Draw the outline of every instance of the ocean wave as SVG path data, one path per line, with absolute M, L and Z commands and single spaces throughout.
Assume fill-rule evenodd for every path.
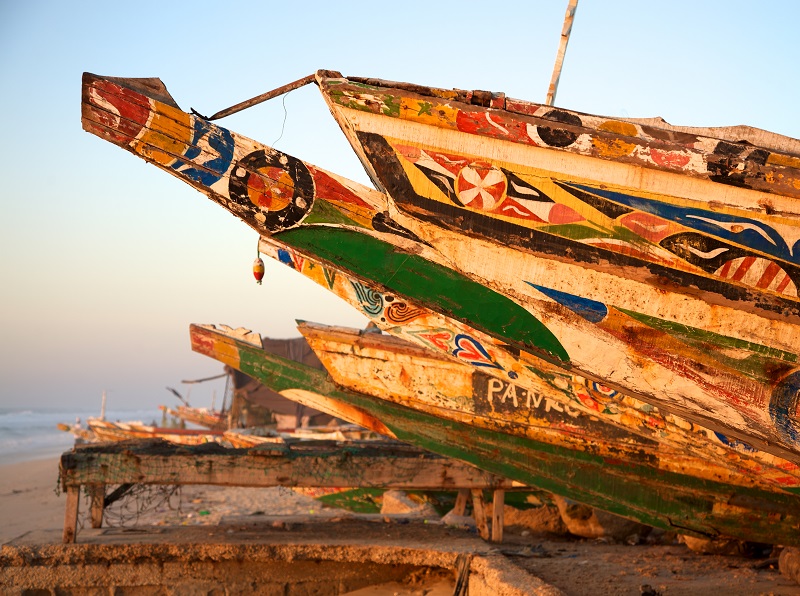
M 49 456 L 56 457 L 75 444 L 72 434 L 58 429 L 57 424 L 62 423 L 71 425 L 80 419 L 85 428 L 86 419 L 98 415 L 99 411 L 84 409 L 64 409 L 39 410 L 23 409 L 14 410 L 8 409 L 0 410 L 0 465 L 25 461 Z M 132 420 L 159 421 L 162 413 L 154 409 L 110 410 L 106 412 L 106 420 Z
M 30 416 L 36 413 L 32 410 L 15 410 L 17 411 L 11 410 L 13 411 L 0 411 L 0 418 L 8 416 Z

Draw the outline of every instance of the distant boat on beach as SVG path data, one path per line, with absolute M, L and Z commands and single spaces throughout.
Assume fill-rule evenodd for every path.
M 202 408 L 183 405 L 172 407 L 162 405 L 158 407 L 164 414 L 183 421 L 187 423 L 194 424 L 212 430 L 225 430 L 229 427 L 228 414 L 224 411 L 220 411 L 207 408 Z
M 194 445 L 213 442 L 220 442 L 224 440 L 224 431 L 206 429 L 202 430 L 192 429 L 170 428 L 157 427 L 139 422 L 113 422 L 96 418 L 90 418 L 86 422 L 96 441 L 120 441 L 133 439 L 154 438 L 160 438 L 172 443 L 190 445 Z

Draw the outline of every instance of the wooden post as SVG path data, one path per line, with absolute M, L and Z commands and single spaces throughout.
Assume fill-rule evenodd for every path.
M 91 518 L 91 528 L 101 528 L 102 524 L 105 504 L 105 485 L 89 485 L 88 490 L 91 502 L 90 514 Z
M 80 486 L 68 486 L 66 489 L 66 507 L 64 529 L 62 538 L 62 542 L 66 544 L 75 542 L 79 509 Z
M 489 530 L 487 522 L 482 490 L 478 489 L 472 489 L 471 491 L 473 507 L 473 513 L 479 534 L 484 540 L 489 541 L 490 537 Z
M 567 47 L 575 14 L 577 8 L 578 0 L 569 0 L 561 35 L 560 43 L 550 84 L 548 90 L 545 102 L 546 105 L 553 105 L 555 98 L 565 54 Z
M 455 504 L 453 510 L 453 515 L 464 516 L 466 511 L 467 502 L 470 494 L 469 489 L 460 489 L 458 492 Z
M 495 489 L 493 495 L 492 533 L 491 542 L 501 543 L 503 539 L 504 513 L 504 501 L 505 491 L 502 489 Z

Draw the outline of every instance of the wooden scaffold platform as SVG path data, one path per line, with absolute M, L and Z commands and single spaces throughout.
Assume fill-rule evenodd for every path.
M 188 447 L 175 445 L 157 438 L 77 446 L 60 457 L 60 484 L 67 497 L 63 539 L 64 544 L 76 542 L 81 486 L 89 493 L 91 528 L 102 528 L 104 509 L 134 485 L 211 485 L 255 487 L 373 488 L 411 490 L 458 490 L 454 514 L 464 515 L 468 499 L 472 499 L 475 521 L 482 539 L 501 542 L 503 533 L 503 507 L 505 491 L 525 489 L 522 485 L 455 460 L 436 455 L 396 441 L 289 441 L 246 449 L 227 449 L 215 443 Z M 491 525 L 485 512 L 483 494 L 486 489 L 494 493 Z

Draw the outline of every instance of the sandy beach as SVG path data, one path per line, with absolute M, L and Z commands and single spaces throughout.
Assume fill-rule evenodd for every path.
M 220 523 L 225 517 L 257 516 L 267 513 L 280 516 L 314 515 L 324 517 L 334 517 L 345 512 L 324 507 L 317 500 L 282 487 L 258 488 L 206 486 L 186 486 L 168 501 L 147 510 L 136 520 L 132 519 L 135 513 L 122 512 L 126 519 L 125 525 L 166 525 L 212 525 Z M 50 458 L 0 466 L 0 545 L 33 530 L 63 528 L 66 502 L 59 485 L 59 458 Z M 117 508 L 109 508 L 110 523 L 114 525 Z M 83 514 L 86 509 L 83 500 L 80 506 Z
M 0 544 L 33 530 L 63 527 L 64 522 L 65 498 L 60 492 L 58 484 L 59 466 L 59 458 L 47 458 L 0 466 Z
M 800 586 L 779 574 L 775 560 L 701 555 L 674 540 L 646 541 L 636 545 L 613 543 L 606 540 L 588 540 L 566 535 L 544 534 L 526 527 L 525 517 L 507 507 L 505 540 L 499 547 L 515 565 L 556 586 L 568 594 L 583 594 L 592 587 L 602 586 L 600 594 L 638 594 L 649 585 L 656 594 L 703 594 L 723 584 L 732 593 L 747 595 L 767 594 L 800 595 Z M 129 518 L 125 525 L 149 526 L 222 526 L 247 520 L 275 525 L 274 517 L 284 516 L 325 519 L 334 524 L 353 518 L 351 512 L 325 507 L 314 498 L 280 487 L 266 489 L 235 487 L 194 486 L 182 488 L 179 495 L 155 505 L 136 519 Z M 36 531 L 62 529 L 64 520 L 65 497 L 58 489 L 58 458 L 51 458 L 0 466 L 0 545 Z

